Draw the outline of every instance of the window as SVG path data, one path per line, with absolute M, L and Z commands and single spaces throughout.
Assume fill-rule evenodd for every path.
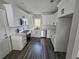
M 41 19 L 39 18 L 35 18 L 34 21 L 34 26 L 36 27 L 40 27 L 41 23 Z

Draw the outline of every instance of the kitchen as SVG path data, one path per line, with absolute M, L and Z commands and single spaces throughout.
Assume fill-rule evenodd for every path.
M 78 11 L 79 11 L 78 4 L 79 1 L 77 0 L 55 0 L 57 1 L 51 0 L 52 1 L 47 0 L 41 1 L 37 0 L 33 1 L 31 0 L 27 0 L 25 3 L 25 0 L 21 1 L 22 0 L 16 0 L 18 1 L 14 0 L 15 1 L 9 0 L 1 0 L 0 3 L 0 59 L 11 59 L 13 56 L 12 57 L 8 55 L 11 55 L 11 53 L 15 55 L 18 55 L 19 53 L 19 51 L 24 51 L 23 55 L 20 56 L 26 56 L 24 57 L 22 58 L 26 59 L 24 58 L 29 59 L 29 57 L 26 58 L 27 55 L 28 56 L 29 51 L 28 53 L 23 50 L 27 50 L 26 49 L 30 51 L 31 51 L 30 48 L 30 44 L 31 46 L 30 41 L 32 44 L 32 39 L 36 39 L 38 41 L 36 38 L 41 39 L 39 38 L 43 38 L 40 40 L 43 42 L 42 39 L 47 39 L 46 40 L 45 42 L 48 42 L 46 47 L 48 50 L 48 51 L 50 50 L 49 48 L 51 48 L 51 52 L 52 51 L 54 51 L 56 57 L 53 59 L 64 59 L 62 58 L 71 59 L 77 59 L 78 56 L 77 56 L 78 48 L 77 44 L 78 44 L 76 40 L 78 35 L 78 14 L 79 16 Z M 42 58 L 38 57 L 37 59 L 47 58 L 43 56 Z M 49 58 L 47 57 L 49 59 L 53 58 L 48 54 L 50 56 Z M 52 46 L 48 48 L 48 45 L 50 46 Z M 76 47 L 77 49 L 75 49 L 75 47 L 76 45 L 77 47 Z M 74 55 L 74 51 L 76 51 L 75 53 Z M 41 44 L 44 45 L 43 43 Z M 40 4 L 41 2 L 41 6 Z M 36 47 L 35 49 L 37 49 Z M 24 54 L 25 53 L 27 54 Z

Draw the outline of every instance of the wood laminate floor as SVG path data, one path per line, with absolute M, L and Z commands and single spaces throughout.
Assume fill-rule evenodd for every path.
M 50 40 L 51 39 L 41 38 L 32 38 L 31 40 L 27 45 L 22 51 L 19 51 L 11 53 L 4 58 L 5 59 L 65 59 L 66 53 L 63 53 L 57 52 L 58 53 L 54 52 L 53 44 L 52 46 L 52 44 Z

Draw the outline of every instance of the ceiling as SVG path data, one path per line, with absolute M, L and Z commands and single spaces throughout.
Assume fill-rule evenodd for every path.
M 8 3 L 10 3 L 17 6 L 19 8 L 25 11 L 26 12 L 36 14 L 46 13 L 44 14 L 49 13 L 52 14 L 50 13 L 55 13 L 56 12 L 58 8 L 57 9 L 57 4 L 58 4 L 60 0 L 54 0 L 54 2 L 50 2 L 50 0 L 3 0 L 6 1 Z

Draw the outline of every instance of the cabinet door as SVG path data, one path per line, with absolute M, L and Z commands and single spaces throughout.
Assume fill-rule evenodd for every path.
M 49 30 L 47 30 L 47 38 L 51 38 L 51 34 L 50 36 L 51 31 Z
M 3 13 L 1 12 L 3 12 L 0 8 L 0 59 L 4 58 L 3 57 L 3 50 L 2 52 L 3 48 L 2 50 L 2 44 L 5 32 L 5 27 L 3 19 Z
M 4 38 L 0 39 L 0 59 L 1 59 L 7 55 L 10 51 L 9 41 L 10 41 L 8 37 L 5 38 L 3 39 Z
M 7 35 L 5 26 L 4 21 L 4 17 L 5 11 L 1 9 L 0 10 L 0 59 L 2 59 L 9 51 L 9 47 L 8 42 L 9 42 L 8 38 L 4 38 L 7 37 L 5 35 L 6 33 Z M 5 48 L 4 49 L 4 47 L 5 47 Z
M 47 30 L 47 38 L 52 38 L 52 37 L 55 33 L 54 34 L 55 30 Z
M 10 51 L 9 41 L 10 41 L 8 37 L 5 37 L 3 40 L 2 47 L 3 51 L 2 49 L 3 53 L 3 56 L 6 56 Z
M 33 30 L 31 36 L 34 37 L 41 37 L 41 30 Z
M 6 10 L 7 17 L 9 26 L 12 27 L 16 26 L 15 25 L 14 18 L 12 5 L 10 4 L 4 4 L 4 6 Z
M 3 59 L 3 54 L 2 49 L 3 51 L 2 46 L 2 41 L 0 37 L 0 59 Z

